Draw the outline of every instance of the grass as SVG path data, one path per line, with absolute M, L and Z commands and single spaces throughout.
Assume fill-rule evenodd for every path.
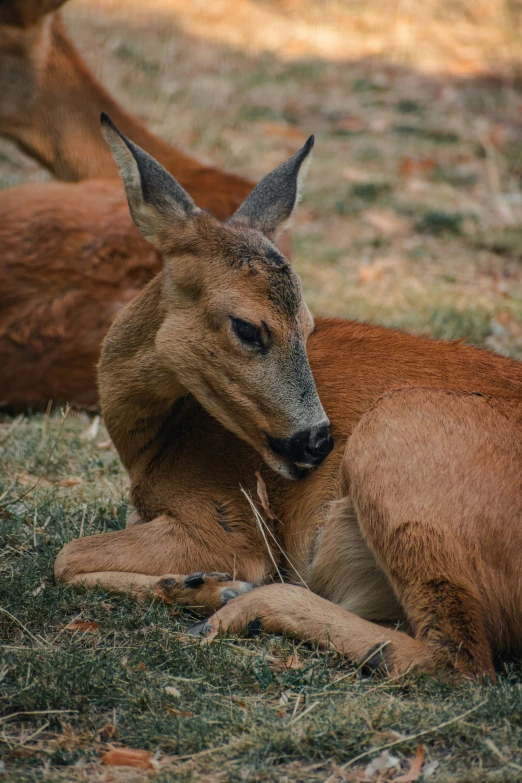
M 522 761 L 522 671 L 513 665 L 503 665 L 497 686 L 464 685 L 457 688 L 429 678 L 368 679 L 334 653 L 319 652 L 283 638 L 263 635 L 252 640 L 224 639 L 205 647 L 182 633 L 195 617 L 151 600 L 143 603 L 97 591 L 74 590 L 54 585 L 51 566 L 60 547 L 74 536 L 121 528 L 128 513 L 126 480 L 102 426 L 94 442 L 81 437 L 88 427 L 87 415 L 71 413 L 0 420 L 2 475 L 0 482 L 2 547 L 0 591 L 0 753 L 7 770 L 6 781 L 91 780 L 102 771 L 101 756 L 112 745 L 150 750 L 159 760 L 157 780 L 304 781 L 325 780 L 339 766 L 367 754 L 345 770 L 350 781 L 390 742 L 403 772 L 415 754 L 419 732 L 436 781 L 519 781 Z M 144 779 L 149 774 L 115 767 L 113 780 Z M 79 620 L 96 624 L 94 632 L 70 631 L 66 626 Z M 288 668 L 290 657 L 296 656 L 299 668 Z
M 495 0 L 481 4 L 428 0 L 420 4 L 374 0 L 362 3 L 263 2 L 217 0 L 214 4 L 135 0 L 75 0 L 63 10 L 68 27 L 95 73 L 127 107 L 141 116 L 162 137 L 219 165 L 257 179 L 294 152 L 312 131 L 316 134 L 313 165 L 293 228 L 295 261 L 313 312 L 370 320 L 450 339 L 460 338 L 522 359 L 522 215 L 520 122 L 522 93 L 518 85 L 522 47 L 518 4 Z M 222 640 L 205 648 L 182 634 L 194 618 L 187 612 L 92 591 L 73 591 L 53 585 L 52 564 L 61 546 L 74 537 L 122 527 L 129 512 L 127 483 L 115 451 L 106 447 L 103 426 L 93 442 L 80 437 L 89 424 L 85 415 L 0 418 L 0 752 L 0 777 L 9 781 L 149 780 L 147 771 L 117 768 L 106 771 L 99 760 L 111 743 L 158 752 L 159 781 L 323 781 L 360 780 L 368 764 L 388 744 L 399 765 L 372 778 L 387 782 L 406 770 L 420 739 L 426 748 L 427 782 L 518 781 L 522 778 L 522 673 L 518 664 L 500 665 L 498 685 L 454 687 L 429 679 L 370 680 L 333 653 L 318 652 L 279 637 Z M 46 173 L 5 141 L 0 143 L 0 188 L 47 178 Z M 97 622 L 94 632 L 68 631 L 73 621 Z M 285 665 L 294 654 L 301 661 L 298 670 Z M 340 774 L 336 769 L 367 753 Z

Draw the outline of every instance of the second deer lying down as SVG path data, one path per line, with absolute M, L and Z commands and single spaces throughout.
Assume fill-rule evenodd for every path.
M 164 269 L 117 318 L 105 341 L 99 372 L 102 407 L 108 429 L 131 478 L 136 513 L 125 530 L 86 537 L 67 544 L 57 558 L 55 571 L 58 581 L 157 596 L 214 613 L 191 631 L 210 639 L 219 632 L 238 633 L 259 627 L 338 649 L 353 661 L 396 674 L 407 669 L 494 678 L 493 655 L 522 653 L 522 408 L 522 364 L 457 343 L 430 340 L 379 327 L 335 319 L 313 319 L 302 298 L 299 277 L 274 246 L 273 238 L 294 209 L 299 182 L 312 142 L 266 177 L 229 221 L 222 223 L 198 208 L 184 190 L 154 160 L 120 134 L 106 118 L 103 129 L 124 178 L 131 212 L 139 229 L 164 255 Z M 263 475 L 276 521 L 267 523 L 288 559 L 289 578 L 307 585 L 267 583 L 275 571 L 241 487 L 254 496 L 257 470 Z M 390 630 L 386 625 L 403 621 L 406 631 Z
M 84 407 L 97 406 L 96 368 L 102 341 L 115 315 L 162 267 L 157 250 L 142 238 L 133 226 L 115 163 L 99 131 L 100 110 L 110 111 L 120 127 L 149 151 L 181 182 L 201 208 L 205 207 L 222 220 L 232 215 L 255 185 L 247 179 L 201 163 L 150 133 L 138 119 L 124 110 L 98 81 L 79 55 L 56 10 L 64 0 L 4 0 L 0 5 L 0 132 L 49 169 L 57 177 L 72 182 L 28 184 L 0 191 L 0 406 L 45 408 L 49 400 Z M 291 245 L 287 234 L 280 245 L 287 252 Z

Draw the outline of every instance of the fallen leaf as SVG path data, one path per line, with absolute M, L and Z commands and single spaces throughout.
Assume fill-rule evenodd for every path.
M 341 133 L 358 133 L 364 131 L 366 127 L 365 122 L 360 118 L 356 116 L 348 116 L 334 123 L 333 126 L 334 131 Z
M 303 665 L 302 663 L 296 654 L 294 654 L 289 656 L 285 663 L 285 667 L 288 669 L 301 669 Z
M 41 591 L 45 589 L 46 584 L 45 580 L 41 581 L 38 587 L 32 591 L 32 596 L 34 597 L 38 595 Z
M 435 169 L 437 165 L 436 161 L 430 158 L 422 159 L 416 159 L 409 157 L 404 157 L 401 161 L 399 167 L 400 174 L 403 176 L 408 177 L 416 176 L 428 173 Z
M 155 760 L 151 752 L 144 750 L 138 750 L 127 748 L 113 748 L 100 757 L 103 764 L 114 766 L 124 766 L 146 769 L 159 770 L 159 765 Z
M 381 773 L 398 767 L 400 762 L 399 758 L 389 753 L 390 752 L 386 750 L 370 762 L 364 770 L 366 778 L 372 779 L 373 775 L 376 773 Z
M 83 479 L 79 477 L 72 476 L 64 479 L 60 482 L 60 486 L 65 487 L 70 487 L 78 485 L 83 483 Z
M 410 769 L 404 774 L 394 779 L 394 783 L 408 783 L 413 781 L 417 781 L 422 773 L 421 772 L 425 757 L 425 752 L 423 744 L 419 744 L 414 759 L 410 761 Z
M 129 671 L 145 671 L 147 668 L 145 663 L 143 662 L 142 662 L 136 666 L 132 667 L 129 668 Z
M 380 210 L 372 209 L 362 213 L 362 218 L 368 223 L 378 230 L 382 235 L 390 236 L 404 234 L 408 233 L 410 229 L 410 223 L 408 219 L 398 216 L 392 209 L 384 209 Z
M 280 719 L 284 719 L 285 718 L 287 713 L 283 710 L 276 710 L 276 714 Z
M 359 183 L 366 183 L 370 182 L 371 178 L 367 171 L 363 169 L 357 168 L 351 166 L 349 167 L 344 167 L 341 172 L 342 177 L 350 182 Z
M 282 706 L 286 706 L 289 704 L 290 700 L 290 696 L 292 692 L 291 690 L 286 690 L 281 693 L 279 701 L 279 705 Z
M 100 442 L 97 444 L 99 449 L 102 450 L 109 450 L 113 448 L 114 447 L 112 442 L 109 438 L 107 440 Z
M 359 283 L 364 284 L 378 280 L 383 278 L 387 272 L 398 268 L 399 264 L 399 260 L 392 258 L 384 259 L 376 260 L 369 264 L 362 264 L 358 269 L 358 275 Z
M 264 134 L 270 136 L 275 136 L 290 139 L 294 139 L 301 142 L 306 141 L 307 135 L 301 130 L 295 126 L 285 123 L 269 122 L 260 123 Z
M 85 431 L 81 433 L 80 438 L 86 441 L 93 441 L 96 437 L 98 433 L 100 421 L 100 415 L 95 415 L 89 427 Z
M 173 686 L 166 686 L 164 689 L 166 693 L 175 698 L 179 698 L 181 697 L 181 693 L 178 689 Z
M 113 740 L 117 738 L 118 732 L 115 726 L 111 724 L 108 724 L 100 730 L 100 734 L 104 739 L 109 740 Z
M 114 609 L 114 605 L 110 604 L 110 603 L 102 601 L 101 604 L 100 604 L 103 609 L 108 612 L 113 610 Z
M 269 519 L 274 520 L 275 516 L 271 510 L 269 502 L 265 483 L 260 473 L 256 470 L 255 474 L 257 478 L 257 494 L 263 508 Z
M 181 717 L 193 717 L 195 713 L 188 711 L 181 711 L 171 707 L 167 705 L 165 705 L 165 709 L 171 714 Z
M 80 631 L 86 633 L 94 633 L 98 631 L 99 627 L 99 623 L 90 621 L 76 621 L 68 624 L 65 628 L 65 630 L 70 631 Z

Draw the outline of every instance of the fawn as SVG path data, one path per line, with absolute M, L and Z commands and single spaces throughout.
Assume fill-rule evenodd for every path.
M 339 319 L 312 318 L 303 300 L 298 276 L 272 242 L 293 211 L 313 140 L 261 181 L 231 219 L 223 223 L 197 207 L 187 193 L 157 162 L 121 134 L 105 116 L 102 127 L 124 180 L 131 214 L 142 234 L 157 246 L 165 261 L 162 271 L 117 317 L 105 340 L 99 368 L 101 403 L 107 427 L 130 477 L 135 508 L 126 529 L 71 541 L 59 553 L 54 570 L 58 581 L 150 595 L 215 614 L 192 627 L 191 632 L 211 640 L 218 632 L 282 632 L 338 650 L 355 662 L 394 674 L 409 670 L 494 678 L 493 654 L 522 653 L 522 570 L 517 559 L 522 546 L 522 364 L 455 342 L 436 341 L 385 328 Z M 265 521 L 278 545 L 269 556 L 245 493 L 254 496 L 257 470 L 263 476 L 274 519 Z M 270 584 L 277 556 L 294 584 Z M 403 622 L 404 631 L 388 627 Z
M 135 230 L 113 158 L 99 131 L 99 111 L 108 110 L 122 129 L 156 157 L 190 193 L 197 203 L 223 220 L 233 214 L 255 185 L 241 176 L 204 164 L 158 138 L 113 98 L 90 71 L 67 34 L 57 9 L 65 0 L 5 0 L 0 5 L 0 132 L 65 183 L 32 183 L 0 191 L 0 363 L 2 367 L 0 406 L 45 408 L 49 400 L 87 408 L 97 407 L 96 368 L 102 341 L 116 313 L 162 268 L 159 253 Z M 284 233 L 279 244 L 287 256 L 291 249 L 289 235 Z

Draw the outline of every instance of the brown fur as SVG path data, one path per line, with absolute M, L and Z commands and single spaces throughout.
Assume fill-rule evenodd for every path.
M 455 342 L 435 341 L 380 327 L 335 319 L 317 319 L 312 334 L 298 288 L 297 310 L 277 308 L 267 292 L 278 269 L 262 260 L 269 245 L 247 226 L 221 225 L 207 215 L 173 212 L 175 235 L 161 219 L 157 236 L 166 258 L 165 270 L 119 315 L 106 340 L 100 371 L 102 405 L 109 431 L 130 474 L 137 516 L 126 530 L 72 541 L 59 554 L 54 572 L 59 580 L 102 585 L 110 589 L 159 592 L 166 574 L 221 570 L 240 580 L 263 584 L 275 571 L 241 486 L 255 498 L 255 472 L 261 470 L 276 521 L 271 525 L 286 558 L 273 546 L 274 555 L 296 581 L 309 586 L 267 585 L 235 598 L 196 629 L 211 640 L 219 631 L 238 632 L 254 622 L 271 632 L 283 632 L 338 649 L 358 663 L 398 673 L 412 666 L 423 671 L 494 677 L 493 654 L 522 653 L 522 576 L 517 562 L 522 543 L 522 364 Z M 275 399 L 267 415 L 264 400 L 272 393 L 270 363 L 262 378 L 255 374 L 256 363 L 237 352 L 218 305 L 226 301 L 232 312 L 242 302 L 251 320 L 267 319 L 290 365 L 293 333 L 307 343 L 307 354 L 319 394 L 336 444 L 328 458 L 300 482 L 289 482 L 275 465 L 261 433 L 290 434 L 296 424 L 286 415 L 293 402 Z M 214 612 L 223 588 L 210 579 L 202 608 Z M 175 601 L 193 605 L 194 595 L 177 576 Z M 237 264 L 238 246 L 251 246 L 253 266 Z M 384 625 L 403 621 L 408 632 L 391 630 Z M 234 395 L 235 378 L 241 379 L 243 397 Z
M 60 0 L 5 0 L 0 11 L 0 132 L 51 171 L 58 178 L 78 184 L 30 184 L 0 192 L 0 362 L 2 369 L 0 404 L 17 408 L 46 406 L 49 400 L 89 408 L 97 405 L 96 368 L 102 340 L 116 314 L 162 268 L 157 251 L 138 234 L 129 214 L 125 195 L 112 157 L 99 129 L 100 110 L 109 111 L 119 127 L 158 159 L 190 193 L 198 204 L 223 220 L 233 214 L 252 189 L 253 182 L 202 163 L 151 134 L 138 119 L 124 110 L 95 78 L 68 37 L 58 13 L 53 12 Z M 289 255 L 291 251 L 289 236 L 284 233 L 279 246 Z

